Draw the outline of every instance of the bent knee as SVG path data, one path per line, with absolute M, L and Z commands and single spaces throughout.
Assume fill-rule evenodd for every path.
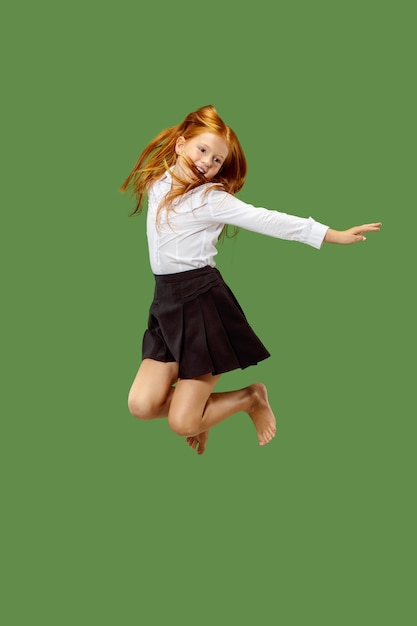
M 168 417 L 168 423 L 171 430 L 176 434 L 182 437 L 186 437 L 193 436 L 199 433 L 198 421 L 178 415 L 171 415 L 171 413 Z
M 155 409 L 149 401 L 145 398 L 141 398 L 136 395 L 129 394 L 128 401 L 128 407 L 129 411 L 135 418 L 144 420 L 148 420 L 153 418 L 155 414 Z

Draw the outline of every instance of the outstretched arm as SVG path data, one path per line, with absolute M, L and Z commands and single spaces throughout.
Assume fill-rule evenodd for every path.
M 326 243 L 347 244 L 351 244 L 367 240 L 363 233 L 379 231 L 382 223 L 373 223 L 354 227 L 344 231 L 339 231 L 329 228 L 327 231 L 323 241 Z

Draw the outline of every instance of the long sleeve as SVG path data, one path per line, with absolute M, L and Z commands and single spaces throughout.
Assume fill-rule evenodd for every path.
M 213 223 L 229 224 L 255 232 L 271 236 L 277 238 L 302 242 L 318 249 L 321 247 L 328 226 L 316 221 L 312 218 L 304 218 L 248 204 L 223 191 L 212 189 L 207 194 L 207 201 Z

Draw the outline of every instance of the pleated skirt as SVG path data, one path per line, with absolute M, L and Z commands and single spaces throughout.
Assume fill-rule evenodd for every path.
M 155 285 L 154 298 L 150 308 L 148 326 L 143 338 L 142 357 L 164 362 L 177 362 L 179 366 L 179 378 L 189 379 L 210 373 L 215 375 L 254 365 L 271 355 L 250 326 L 240 305 L 216 268 L 204 267 L 204 268 L 173 274 L 155 276 Z

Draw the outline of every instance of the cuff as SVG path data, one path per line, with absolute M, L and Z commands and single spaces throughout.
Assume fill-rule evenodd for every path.
M 310 216 L 307 221 L 307 225 L 305 230 L 303 234 L 303 242 L 317 249 L 320 249 L 329 226 L 328 226 L 316 221 Z

